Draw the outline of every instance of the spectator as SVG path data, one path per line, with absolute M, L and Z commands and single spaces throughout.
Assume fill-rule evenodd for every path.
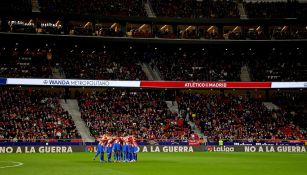
M 11 141 L 48 141 L 48 139 L 58 139 L 67 141 L 76 138 L 81 138 L 69 114 L 60 106 L 58 96 L 57 94 L 46 91 L 35 89 L 30 89 L 8 88 L 2 87 L 0 93 L 0 128 L 4 129 L 0 131 L 2 137 Z

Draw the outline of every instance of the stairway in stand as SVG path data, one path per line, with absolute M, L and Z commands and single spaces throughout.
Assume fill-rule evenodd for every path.
M 40 12 L 40 6 L 38 2 L 38 0 L 31 0 L 32 6 L 32 12 Z

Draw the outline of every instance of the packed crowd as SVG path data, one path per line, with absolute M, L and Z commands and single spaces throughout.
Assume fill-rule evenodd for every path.
M 86 53 L 81 51 L 82 52 L 67 52 L 61 56 L 60 64 L 64 71 L 66 78 L 93 79 L 99 79 L 110 80 L 108 79 L 117 80 L 146 80 L 147 78 L 140 65 L 139 66 L 139 61 L 135 51 L 129 49 L 125 50 L 109 48 L 105 48 L 102 52 L 94 52 L 90 51 Z
M 277 91 L 272 94 L 273 97 L 272 100 L 276 105 L 280 107 L 282 112 L 286 118 L 289 118 L 289 120 L 293 121 L 294 124 L 299 126 L 302 128 L 307 128 L 306 108 L 307 104 L 306 97 L 307 99 L 306 91 L 301 90 L 299 91 L 287 91 L 289 92 L 281 91 Z
M 188 0 L 181 0 L 177 1 L 171 0 L 151 0 L 150 2 L 153 9 L 156 15 L 160 17 L 168 17 L 191 18 L 238 18 L 239 16 L 239 10 L 238 10 L 236 2 L 232 1 L 224 0 L 217 1 L 209 0 L 204 1 Z
M 32 89 L 10 88 L 2 87 L 0 91 L 0 140 L 8 140 L 13 142 L 24 141 L 22 142 L 28 141 L 35 142 L 56 140 L 60 141 L 63 140 L 68 141 L 72 139 L 80 138 L 73 121 L 67 111 L 62 108 L 59 103 L 59 94 L 49 92 L 44 90 Z
M 46 1 L 44 0 L 38 0 L 41 8 L 41 12 L 45 14 L 68 15 L 96 15 L 101 16 L 99 15 L 108 16 L 147 16 L 144 8 L 143 0 L 106 0 L 102 1 L 98 0 L 81 0 L 77 1 L 57 0 Z
M 0 50 L 0 77 L 23 78 L 52 78 L 57 75 L 53 74 L 54 68 L 58 69 L 61 77 L 73 79 L 136 80 L 149 80 L 141 65 L 147 63 L 151 72 L 159 74 L 162 80 L 185 81 L 241 81 L 240 75 L 242 66 L 247 65 L 251 81 L 303 81 L 307 79 L 307 70 L 306 53 L 304 47 L 248 48 L 241 50 L 237 48 L 221 48 L 217 49 L 208 47 L 201 48 L 175 47 L 144 47 L 133 45 L 129 46 L 125 45 L 121 46 L 106 45 L 96 50 L 92 49 L 73 47 L 62 50 L 55 46 L 39 48 L 3 47 Z
M 280 111 L 269 111 L 263 104 L 261 98 L 253 97 L 249 95 L 244 96 L 227 94 L 228 95 L 192 93 L 185 92 L 179 97 L 179 107 L 184 116 L 195 122 L 196 126 L 200 128 L 200 129 L 208 139 L 216 141 L 220 139 L 231 140 L 249 140 L 251 141 L 269 139 L 283 139 L 287 140 L 296 139 L 303 139 L 307 137 L 307 132 L 301 129 L 296 125 L 294 124 L 293 119 L 286 117 L 286 114 Z
M 78 99 L 82 118 L 89 128 L 93 136 L 97 136 L 108 132 L 112 135 L 122 136 L 123 135 L 133 135 L 138 139 L 187 139 L 191 131 L 186 121 L 175 113 L 170 112 L 165 102 L 163 95 L 160 91 L 149 91 L 127 90 L 112 90 L 110 89 L 102 92 L 96 92 L 94 91 L 87 93 L 80 94 Z
M 253 52 L 254 54 L 250 56 L 249 62 L 249 66 L 251 69 L 250 75 L 251 74 L 253 81 L 305 81 L 307 78 L 307 63 L 305 58 L 306 54 L 304 48 L 289 48 L 285 49 L 279 48 L 274 48 L 271 50 L 265 51 L 261 51 Z
M 152 62 L 150 63 L 152 67 L 160 72 L 161 77 L 163 80 L 184 81 L 192 80 L 197 81 L 240 81 L 240 73 L 241 67 L 243 62 L 235 54 L 235 53 L 228 49 L 224 50 L 220 53 L 214 52 L 210 52 L 206 49 L 202 49 L 198 51 L 194 50 L 184 50 L 182 47 L 178 50 L 161 51 L 157 50 L 148 57 L 153 57 Z
M 15 13 L 24 14 L 28 14 L 32 12 L 31 0 L 20 0 L 8 1 L 4 0 L 6 1 L 0 1 L 0 14 L 10 14 Z
M 29 49 L 7 48 L 4 47 L 0 49 L 0 76 L 5 77 L 19 77 L 28 78 L 32 77 L 37 78 L 48 78 L 52 76 L 52 74 L 51 67 L 47 58 L 48 51 Z
M 251 18 L 294 18 L 298 17 L 299 18 L 306 18 L 307 10 L 307 4 L 305 3 L 300 3 L 296 1 L 278 2 L 264 2 L 260 1 L 258 2 L 245 2 L 244 5 L 246 11 L 248 16 Z

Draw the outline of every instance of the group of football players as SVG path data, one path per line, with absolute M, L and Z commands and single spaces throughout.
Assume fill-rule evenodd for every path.
M 113 137 L 106 134 L 98 138 L 98 141 L 97 152 L 94 158 L 95 161 L 98 156 L 100 156 L 100 161 L 102 162 L 112 162 L 112 154 L 113 156 L 113 161 L 116 162 L 136 162 L 137 160 L 137 156 L 138 146 L 134 137 L 133 136 L 119 137 L 118 136 L 114 137 Z M 105 152 L 107 156 L 107 160 L 105 161 L 104 156 Z

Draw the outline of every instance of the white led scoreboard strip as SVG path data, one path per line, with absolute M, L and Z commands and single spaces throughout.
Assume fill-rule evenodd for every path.
M 272 82 L 271 88 L 307 88 L 307 82 Z
M 87 87 L 140 87 L 140 81 L 126 81 L 106 80 L 92 80 L 72 79 L 36 79 L 16 78 L 7 78 L 5 85 L 28 85 L 49 86 L 66 86 Z
M 307 82 L 204 82 L 182 81 L 130 81 L 108 80 L 94 80 L 72 79 L 44 79 L 22 78 L 0 78 L 0 85 L 22 85 L 45 86 L 61 86 L 84 87 L 124 87 L 147 88 L 168 88 L 191 89 L 218 89 L 223 88 L 234 89 L 261 88 L 261 89 L 280 88 L 307 88 Z

